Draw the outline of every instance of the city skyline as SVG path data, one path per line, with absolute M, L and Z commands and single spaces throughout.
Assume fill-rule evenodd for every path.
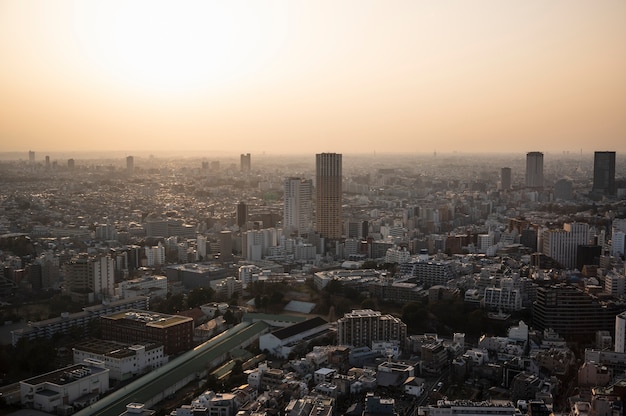
M 397 2 L 393 6 L 375 2 L 318 2 L 314 4 L 268 3 L 142 2 L 77 3 L 66 1 L 50 3 L 7 0 L 0 2 L 0 90 L 2 94 L 0 133 L 1 152 L 63 152 L 112 151 L 127 152 L 210 151 L 234 153 L 316 153 L 330 151 L 341 153 L 525 152 L 532 148 L 545 153 L 607 150 L 625 153 L 626 61 L 624 16 L 626 4 L 616 1 L 597 3 L 578 1 L 531 2 Z

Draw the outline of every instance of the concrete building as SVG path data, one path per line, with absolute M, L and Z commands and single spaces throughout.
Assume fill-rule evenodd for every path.
M 296 233 L 300 235 L 308 233 L 312 228 L 312 220 L 313 216 L 312 207 L 312 203 L 313 185 L 312 180 L 300 178 L 291 177 L 284 180 L 284 186 L 283 229 L 286 236 Z
M 75 364 L 88 360 L 96 360 L 104 363 L 105 368 L 109 369 L 110 378 L 115 380 L 122 381 L 153 370 L 162 366 L 168 362 L 168 358 L 164 353 L 163 345 L 159 343 L 146 343 L 133 345 L 101 340 L 89 340 L 79 344 L 73 348 L 73 360 Z
M 120 282 L 117 286 L 116 293 L 117 296 L 122 299 L 126 299 L 139 296 L 156 296 L 165 298 L 168 292 L 168 281 L 166 276 L 143 276 L 138 278 Z
M 247 228 L 248 214 L 248 207 L 246 203 L 242 201 L 240 201 L 237 205 L 236 217 L 236 221 L 238 226 L 241 230 L 245 230 Z
M 526 187 L 533 188 L 543 188 L 544 184 L 544 175 L 543 170 L 544 160 L 544 154 L 540 152 L 528 152 L 526 158 L 526 175 L 525 177 Z
M 81 364 L 77 364 L 24 380 L 20 382 L 21 402 L 24 407 L 56 414 L 72 414 L 76 410 L 94 403 L 104 394 L 108 392 L 109 386 L 109 370 L 104 367 L 103 363 L 94 360 Z
M 59 317 L 37 322 L 31 322 L 27 328 L 12 331 L 12 345 L 16 346 L 21 339 L 32 340 L 39 338 L 50 338 L 57 333 L 64 334 L 69 333 L 72 328 L 76 327 L 87 328 L 90 324 L 92 320 L 97 319 L 101 316 L 131 309 L 140 310 L 147 310 L 149 305 L 149 297 L 138 297 L 113 302 L 109 302 L 98 305 L 86 307 L 80 312 L 72 314 L 63 314 Z
M 341 238 L 342 234 L 342 155 L 334 153 L 322 153 L 316 155 L 316 230 L 322 237 L 335 240 Z
M 511 190 L 512 180 L 511 172 L 512 172 L 510 167 L 504 167 L 502 168 L 501 169 L 501 181 L 500 179 L 501 186 L 501 190 L 502 190 L 506 191 Z
M 128 173 L 133 173 L 134 169 L 134 157 L 132 156 L 127 156 L 126 159 L 126 169 Z
M 350 345 L 356 347 L 371 346 L 373 341 L 399 341 L 400 345 L 403 345 L 406 338 L 407 328 L 406 324 L 399 319 L 390 315 L 382 315 L 381 312 L 368 309 L 354 310 L 337 320 L 338 345 Z
M 148 340 L 162 343 L 166 354 L 170 355 L 186 351 L 193 347 L 193 319 L 189 317 L 161 314 L 156 312 L 129 310 L 106 316 L 100 318 L 102 334 L 102 339 L 128 343 L 134 343 Z
M 514 416 L 518 413 L 518 409 L 511 403 L 497 405 L 491 402 L 474 402 L 466 400 L 450 401 L 440 401 L 435 405 L 420 406 L 418 411 L 420 415 L 427 416 L 453 416 L 457 415 L 470 416 Z
M 114 294 L 115 284 L 115 264 L 114 259 L 110 256 L 91 256 L 86 253 L 82 253 L 77 256 L 73 257 L 70 262 L 65 265 L 65 279 L 64 290 L 71 295 L 73 301 L 85 304 L 93 303 L 94 301 L 112 298 Z
M 241 154 L 240 157 L 240 171 L 245 173 L 249 173 L 251 169 L 251 155 L 252 154 L 249 153 L 245 154 Z
M 594 169 L 592 194 L 612 196 L 616 194 L 615 174 L 616 162 L 616 152 L 612 151 L 596 151 L 594 154 Z
M 543 248 L 542 252 L 547 256 L 552 258 L 565 268 L 572 269 L 576 267 L 577 259 L 578 246 L 586 245 L 589 241 L 589 225 L 585 223 L 565 223 L 562 230 L 547 230 L 542 233 L 543 241 Z
M 578 288 L 567 284 L 559 284 L 537 288 L 536 299 L 533 305 L 533 327 L 540 330 L 552 329 L 564 337 L 592 338 L 597 330 L 606 330 L 611 331 L 615 325 L 615 316 L 626 309 L 626 304 L 602 300 L 597 297 L 585 292 Z

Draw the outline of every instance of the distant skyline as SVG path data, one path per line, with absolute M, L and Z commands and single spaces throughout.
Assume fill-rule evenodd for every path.
M 143 155 L 185 151 L 266 154 L 365 153 L 521 153 L 540 151 L 546 153 L 610 151 L 626 154 L 626 2 L 619 0 L 593 2 L 580 0 L 368 1 L 269 2 L 265 1 L 68 1 L 0 0 L 0 152 L 36 152 L 40 161 L 49 152 L 116 152 Z

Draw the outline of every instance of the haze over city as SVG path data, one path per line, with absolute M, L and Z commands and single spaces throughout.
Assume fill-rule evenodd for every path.
M 2 0 L 0 4 L 0 152 L 84 152 L 89 151 L 150 152 L 313 153 L 324 151 L 360 153 L 505 152 L 573 152 L 601 150 L 626 151 L 626 48 L 625 1 L 531 1 L 343 2 L 163 2 L 159 1 L 49 2 Z

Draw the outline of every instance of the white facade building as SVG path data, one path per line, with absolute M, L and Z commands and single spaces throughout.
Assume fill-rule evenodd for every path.
M 144 250 L 146 257 L 146 264 L 145 266 L 149 267 L 153 267 L 161 265 L 165 263 L 165 247 L 159 242 L 157 246 L 151 247 L 145 247 Z
M 626 276 L 619 274 L 613 270 L 610 270 L 604 279 L 604 291 L 612 296 L 617 298 L 622 297 L 626 295 Z
M 517 311 L 522 309 L 522 298 L 519 290 L 515 289 L 489 287 L 491 288 L 485 288 L 483 300 L 485 308 L 492 309 L 500 309 L 504 311 Z
M 296 232 L 300 235 L 309 232 L 312 227 L 312 199 L 313 187 L 312 180 L 300 178 L 287 178 L 284 182 L 284 206 L 283 227 L 286 236 Z
M 585 223 L 565 223 L 562 230 L 548 230 L 543 233 L 543 253 L 557 261 L 564 267 L 572 269 L 576 266 L 577 249 L 579 245 L 586 245 L 589 241 L 589 225 Z
M 51 413 L 64 412 L 68 414 L 73 413 L 72 407 L 75 403 L 77 407 L 83 407 L 96 402 L 100 396 L 109 390 L 109 370 L 105 368 L 102 362 L 91 361 L 83 364 L 77 364 L 20 381 L 21 404 L 25 407 Z
M 143 345 L 128 345 L 109 341 L 98 340 L 94 341 L 88 341 L 79 345 L 73 349 L 73 359 L 74 363 L 80 363 L 84 361 L 91 361 L 96 360 L 104 363 L 105 368 L 109 369 L 110 373 L 110 378 L 116 380 L 125 380 L 160 367 L 168 362 L 168 356 L 164 354 L 164 348 L 162 344 L 154 343 L 150 343 Z

